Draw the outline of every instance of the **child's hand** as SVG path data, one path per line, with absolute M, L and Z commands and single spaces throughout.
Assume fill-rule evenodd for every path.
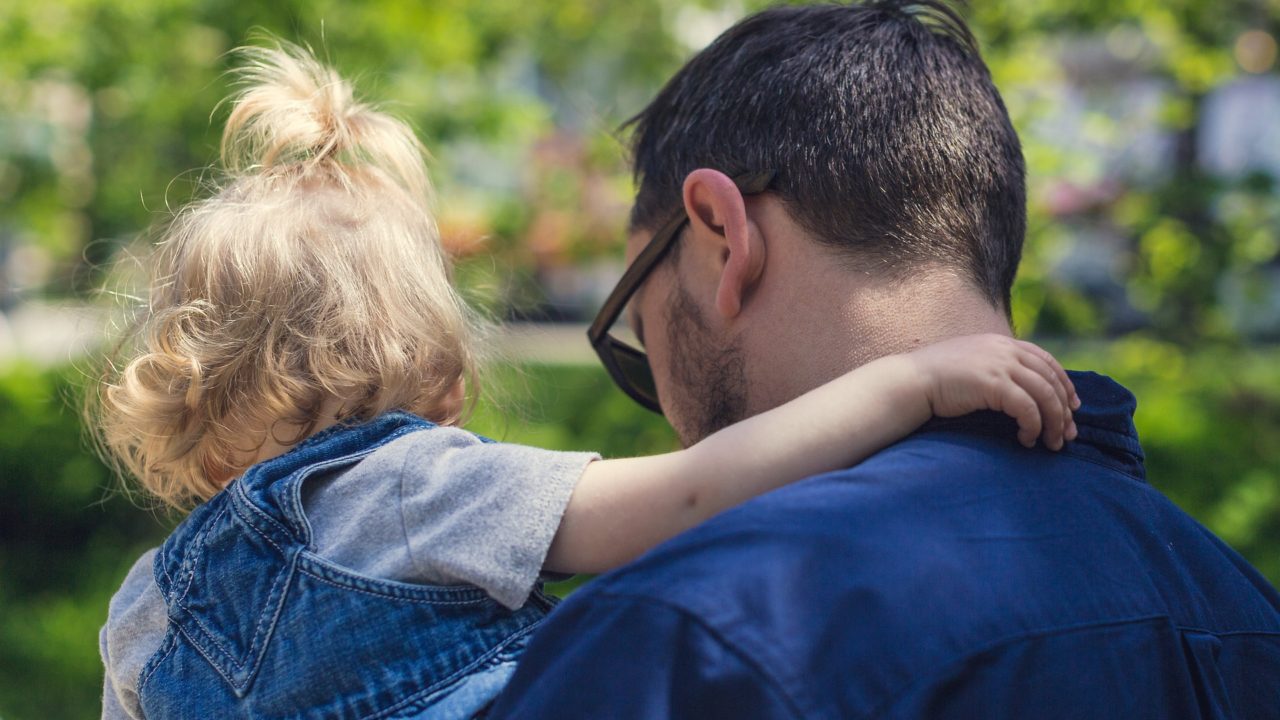
M 907 355 L 920 374 L 933 415 L 941 417 L 952 417 L 986 409 L 1002 412 L 1015 418 L 1019 426 L 1018 440 L 1027 447 L 1033 447 L 1038 436 L 1049 449 L 1060 450 L 1064 442 L 1075 439 L 1077 431 L 1071 412 L 1081 403 L 1067 374 L 1053 356 L 1034 344 L 999 335 L 990 334 L 960 337 L 924 347 Z

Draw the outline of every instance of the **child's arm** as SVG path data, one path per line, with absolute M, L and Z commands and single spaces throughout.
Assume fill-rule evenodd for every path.
M 1055 451 L 1076 435 L 1070 412 L 1080 404 L 1066 373 L 1051 355 L 1032 344 L 995 334 L 952 339 L 910 353 L 878 359 L 776 408 L 719 431 L 686 450 L 656 456 L 591 462 L 576 487 L 543 566 L 548 570 L 566 572 L 600 572 L 625 563 L 659 543 L 725 509 L 787 483 L 854 464 L 914 431 L 932 416 L 952 417 L 986 409 L 1008 413 L 1019 422 L 1019 440 L 1030 448 L 1038 436 Z

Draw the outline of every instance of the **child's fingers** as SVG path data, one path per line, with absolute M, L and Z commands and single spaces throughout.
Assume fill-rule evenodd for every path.
M 1025 367 L 1037 373 L 1049 382 L 1058 398 L 1059 404 L 1054 406 L 1053 412 L 1046 412 L 1045 417 L 1046 426 L 1051 426 L 1056 430 L 1060 429 L 1062 436 L 1067 439 L 1074 439 L 1068 435 L 1072 429 L 1073 421 L 1071 416 L 1072 398 L 1069 390 L 1062 382 L 1061 376 L 1054 369 L 1051 362 L 1038 353 L 1024 352 L 1019 355 L 1019 361 Z
M 1039 423 L 1042 429 L 1037 435 L 1042 435 L 1046 446 L 1054 450 L 1061 449 L 1065 430 L 1063 417 L 1068 411 L 1065 402 L 1051 382 L 1039 373 L 1023 365 L 1013 369 L 1011 376 L 1020 388 L 1028 394 L 1036 403 Z
M 1079 408 L 1081 403 L 1072 381 L 1063 367 L 1053 355 L 1036 344 L 1025 341 L 1018 341 L 1023 347 L 1040 358 L 1052 368 L 1062 385 L 1068 390 L 1070 401 L 1069 407 L 1073 410 Z
M 1012 383 L 1007 387 L 1003 388 L 998 409 L 1013 417 L 1019 426 L 1018 439 L 1020 443 L 1029 448 L 1033 447 L 1043 428 L 1041 414 L 1036 401 L 1032 396 L 1016 383 Z
M 1053 356 L 1034 344 L 1023 341 L 1017 341 L 1023 351 L 1019 356 L 1020 363 L 1038 372 L 1053 384 L 1062 399 L 1064 406 L 1068 408 L 1073 407 L 1074 388 L 1069 378 Z
M 1062 402 L 1062 407 L 1070 412 L 1071 402 L 1070 379 L 1066 379 L 1064 374 L 1060 374 L 1061 370 L 1053 356 L 1028 342 L 1019 343 L 1023 349 L 1018 356 L 1018 361 L 1026 368 L 1032 369 L 1049 382 Z

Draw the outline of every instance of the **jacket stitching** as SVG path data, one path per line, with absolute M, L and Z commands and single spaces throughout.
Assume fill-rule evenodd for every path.
M 400 594 L 410 597 L 421 597 L 451 599 L 482 600 L 488 597 L 487 593 L 479 587 L 472 584 L 448 585 L 441 585 L 400 581 L 368 576 L 334 563 L 310 551 L 303 550 L 299 554 L 299 565 L 313 574 L 327 579 L 341 587 L 372 587 L 389 596 L 396 596 Z
M 177 635 L 173 624 L 170 620 L 160 647 L 143 668 L 137 681 L 137 690 L 140 706 L 145 687 L 163 662 L 173 653 L 177 646 Z
M 285 506 L 281 506 L 281 510 L 289 522 L 297 526 L 297 531 L 301 534 L 303 543 L 309 547 L 312 541 L 312 532 L 301 503 L 301 488 L 304 482 L 316 473 L 332 467 L 361 460 L 390 443 L 410 433 L 430 429 L 420 423 L 427 422 L 416 416 L 410 416 L 415 422 L 409 422 L 391 431 L 376 445 L 364 447 L 344 455 L 311 463 L 291 473 L 285 480 L 292 484 L 286 492 Z
M 471 605 L 483 603 L 490 600 L 487 596 L 468 600 L 434 600 L 423 598 L 402 597 L 391 593 L 381 593 L 336 582 L 320 575 L 305 568 L 299 568 L 298 572 L 309 576 L 323 583 L 339 588 L 376 597 L 426 605 Z
M 251 530 L 267 542 L 279 552 L 281 556 L 287 557 L 285 550 L 271 538 L 268 534 L 257 528 L 250 517 L 245 516 L 239 506 L 234 508 L 235 513 L 249 525 Z M 255 506 L 246 498 L 245 504 L 258 516 L 263 517 L 274 525 L 287 535 L 287 531 L 272 519 Z M 233 503 L 238 506 L 241 503 Z
M 182 635 L 220 677 L 232 687 L 234 688 L 238 687 L 233 677 L 229 676 L 224 668 L 223 664 L 211 657 L 209 649 L 204 645 L 185 628 L 179 625 L 178 630 Z
M 222 644 L 214 633 L 184 604 L 179 605 L 186 611 L 185 615 L 201 630 L 199 637 L 194 636 L 190 633 L 184 633 L 193 644 L 198 646 L 207 641 L 222 654 L 227 664 L 231 666 L 232 674 L 237 675 L 247 672 L 254 663 L 252 662 L 266 646 L 260 641 L 265 626 L 269 621 L 273 628 L 280 609 L 281 584 L 291 573 L 286 570 L 277 573 L 265 602 L 266 607 L 275 606 L 273 613 L 261 613 L 248 647 L 245 660 L 241 661 Z M 248 685 L 248 677 L 241 681 L 228 677 L 225 673 L 221 673 L 232 686 L 241 689 Z M 219 665 L 209 654 L 202 653 L 211 664 Z
M 224 656 L 227 663 L 231 665 L 234 671 L 239 672 L 243 666 L 217 639 L 198 617 L 183 605 L 186 617 L 190 619 L 201 631 L 199 638 L 194 637 L 189 633 L 184 633 L 195 645 L 201 645 L 203 641 L 209 642 Z M 211 663 L 215 662 L 209 657 Z M 228 678 L 229 682 L 235 683 Z
M 178 571 L 179 582 L 183 584 L 183 588 L 175 595 L 174 602 L 180 604 L 189 593 L 194 577 L 194 566 L 204 549 L 204 541 L 214 525 L 222 518 L 226 511 L 225 501 L 213 517 L 209 519 L 188 545 L 189 551 L 183 554 L 183 558 Z
M 515 642 L 526 637 L 534 631 L 543 620 L 538 619 L 507 638 L 472 662 L 447 677 L 412 695 L 392 706 L 378 711 L 372 715 L 365 716 L 364 720 L 378 720 L 415 704 L 467 676 L 471 675 L 476 668 L 490 661 Z
M 268 596 L 267 605 L 275 607 L 271 613 L 262 613 L 249 647 L 248 654 L 251 665 L 242 684 L 237 687 L 241 689 L 248 687 L 256 673 L 268 644 L 268 640 L 276 625 L 283 608 L 289 582 L 296 567 L 296 562 L 290 562 L 287 571 L 279 574 Z
M 238 506 L 244 504 L 255 516 L 260 517 L 266 521 L 281 533 L 284 537 L 290 537 L 292 534 L 290 530 L 261 509 L 249 498 L 243 485 L 237 485 L 237 496 L 243 500 L 243 503 L 233 503 Z M 284 551 L 263 532 L 258 533 L 270 542 L 284 556 Z M 252 524 L 250 518 L 244 516 L 243 512 L 237 506 L 236 513 Z

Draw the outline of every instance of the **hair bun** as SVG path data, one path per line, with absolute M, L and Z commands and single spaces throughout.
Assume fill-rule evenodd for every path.
M 233 72 L 240 90 L 231 99 L 233 106 L 222 137 L 221 155 L 224 168 L 233 173 L 269 172 L 281 169 L 312 171 L 321 166 L 338 171 L 344 181 L 349 180 L 351 170 L 373 166 L 387 173 L 408 192 L 424 195 L 430 191 L 423 161 L 425 150 L 407 125 L 356 99 L 352 86 L 335 71 L 316 60 L 307 49 L 277 39 L 272 47 L 241 47 L 233 52 L 242 60 Z

